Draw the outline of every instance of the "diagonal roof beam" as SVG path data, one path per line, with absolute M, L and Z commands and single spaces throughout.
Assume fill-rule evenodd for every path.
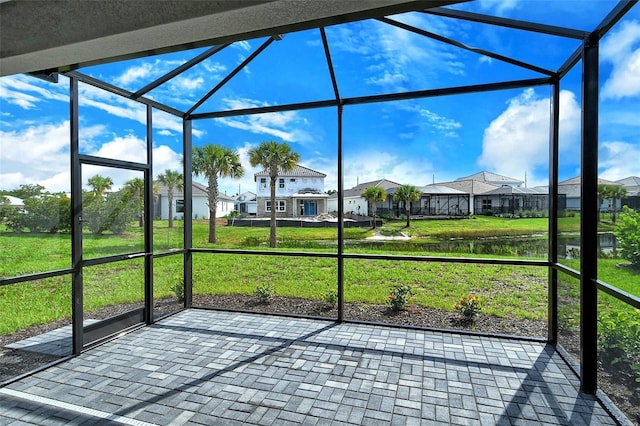
M 137 99 L 150 91 L 163 84 L 185 71 L 205 60 L 231 44 L 225 44 L 221 45 L 215 46 L 205 51 L 171 71 L 147 85 L 141 89 L 135 92 L 132 96 L 133 99 Z
M 184 114 L 184 118 L 188 118 L 193 112 L 222 87 L 238 73 L 247 65 L 273 42 L 277 39 L 271 37 L 257 49 L 220 82 L 201 99 Z
M 102 81 L 77 71 L 69 71 L 62 74 L 68 77 L 75 77 L 81 82 L 120 96 L 127 98 L 132 98 L 133 93 L 124 89 Z M 178 117 L 183 117 L 183 112 L 151 99 L 140 97 L 135 101 L 145 104 Z
M 578 39 L 582 40 L 587 36 L 588 32 L 579 30 L 549 25 L 511 19 L 451 9 L 441 7 L 437 7 L 421 11 L 424 13 L 482 23 L 511 28 L 563 37 Z
M 340 98 L 339 90 L 331 57 L 330 49 L 329 48 L 324 27 L 323 26 L 320 30 L 326 58 L 331 78 L 335 96 L 338 101 Z
M 603 20 L 594 31 L 598 38 L 599 39 L 603 37 L 630 9 L 639 1 L 637 0 L 621 0 L 610 12 Z
M 571 55 L 565 62 L 558 70 L 558 74 L 561 79 L 579 62 L 582 57 L 583 45 L 581 44 Z
M 554 72 L 540 67 L 485 50 L 468 46 L 460 42 L 408 25 L 398 21 L 382 17 L 384 18 L 378 18 L 379 21 L 425 36 L 454 46 L 486 56 L 524 68 L 550 76 L 556 75 Z

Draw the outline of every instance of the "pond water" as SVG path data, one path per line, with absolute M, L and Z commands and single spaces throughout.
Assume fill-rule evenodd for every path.
M 483 254 L 501 256 L 518 256 L 542 258 L 546 258 L 548 251 L 548 240 L 546 234 L 537 236 L 499 237 L 468 239 L 454 239 L 431 243 L 419 243 L 408 241 L 380 240 L 345 240 L 345 248 L 368 248 L 393 251 L 420 251 L 436 253 Z M 579 256 L 580 244 L 580 234 L 561 234 L 559 238 L 559 256 L 569 258 Z M 602 252 L 609 254 L 617 250 L 617 242 L 613 233 L 600 233 L 599 238 L 599 245 Z

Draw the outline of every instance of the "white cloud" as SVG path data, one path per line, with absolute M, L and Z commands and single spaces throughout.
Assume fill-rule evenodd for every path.
M 278 112 L 223 118 L 215 120 L 227 126 L 251 132 L 251 133 L 269 135 L 286 142 L 305 143 L 313 140 L 312 136 L 302 128 L 295 126 L 301 126 L 306 124 L 306 120 L 300 116 L 299 112 L 295 111 Z M 243 98 L 226 98 L 222 100 L 227 109 L 231 110 L 269 106 L 269 103 Z
M 139 65 L 131 67 L 125 70 L 124 73 L 115 79 L 116 83 L 123 86 L 129 86 L 130 84 L 146 78 L 153 72 L 154 68 L 153 63 L 146 62 Z
M 53 124 L 38 124 L 11 131 L 0 131 L 0 189 L 13 189 L 22 184 L 42 184 L 48 191 L 55 192 L 59 191 L 70 192 L 69 120 Z M 132 161 L 146 162 L 146 142 L 134 136 L 117 137 L 99 146 L 91 139 L 104 134 L 105 129 L 102 125 L 82 127 L 83 151 L 88 154 Z M 154 170 L 181 169 L 181 156 L 166 145 L 153 148 Z M 125 181 L 134 177 L 140 177 L 140 173 L 111 168 L 107 171 L 91 166 L 83 166 L 83 181 L 97 173 L 110 174 L 116 187 L 120 187 Z
M 547 174 L 549 150 L 550 99 L 537 97 L 533 89 L 526 89 L 522 94 L 509 100 L 507 109 L 491 122 L 483 137 L 483 151 L 477 161 L 478 165 L 494 172 L 516 178 L 522 178 L 527 171 L 529 184 L 544 184 L 547 180 Z M 560 94 L 560 130 L 561 150 L 570 151 L 577 143 L 580 130 L 580 108 L 572 92 L 563 89 Z
M 99 89 L 88 85 L 83 84 L 79 86 L 81 107 L 92 107 L 103 111 L 111 115 L 122 118 L 129 119 L 144 125 L 147 123 L 146 106 L 142 104 Z M 167 130 L 182 134 L 183 127 L 183 123 L 180 118 L 169 114 L 154 114 L 153 121 L 153 127 L 157 130 Z M 193 133 L 195 137 L 200 137 L 205 133 L 194 129 Z M 81 119 L 83 113 L 81 109 Z
M 640 146 L 629 143 L 616 141 L 606 142 L 601 143 L 599 153 L 599 176 L 605 179 L 613 181 L 619 180 L 631 176 L 640 176 L 640 168 L 637 162 L 630 159 L 640 159 Z
M 68 177 L 70 158 L 68 147 L 70 134 L 69 121 L 64 121 L 56 124 L 42 124 L 25 127 L 15 131 L 0 131 L 0 186 L 4 189 L 13 189 L 22 184 L 43 184 L 48 181 L 50 186 L 45 186 L 48 191 L 70 191 L 70 181 Z M 59 178 L 67 173 L 67 180 Z M 53 180 L 54 175 L 57 179 Z
M 444 117 L 426 109 L 419 109 L 420 116 L 425 118 L 430 125 L 432 127 L 442 132 L 449 136 L 456 135 L 455 130 L 461 128 L 462 124 L 456 120 Z
M 503 15 L 507 11 L 516 8 L 518 4 L 519 0 L 479 0 L 480 6 L 482 10 L 494 12 L 498 15 Z
M 612 64 L 612 72 L 605 82 L 603 86 L 601 94 L 603 99 L 611 98 L 616 99 L 640 95 L 640 22 L 633 20 L 623 23 L 606 36 L 601 45 L 600 53 L 602 61 L 608 62 Z
M 359 183 L 378 180 L 385 178 L 403 184 L 411 184 L 417 186 L 422 186 L 431 182 L 434 171 L 433 165 L 422 158 L 418 158 L 404 159 L 395 154 L 389 152 L 377 151 L 373 152 L 365 151 L 349 155 L 344 164 L 345 189 L 351 188 Z
M 233 47 L 241 50 L 248 51 L 251 49 L 251 46 L 249 42 L 245 40 L 241 41 L 239 41 L 232 44 L 231 47 Z
M 380 86 L 389 90 L 404 90 L 411 89 L 412 84 L 422 85 L 427 79 L 437 79 L 440 74 L 465 75 L 464 64 L 457 59 L 454 48 L 388 24 L 375 21 L 365 21 L 329 29 L 328 34 L 330 48 L 334 51 L 357 57 L 369 63 L 365 68 L 368 74 L 364 79 L 365 84 Z M 445 25 L 443 21 L 430 16 L 416 13 L 393 15 L 393 19 L 413 26 L 451 36 L 456 27 Z
M 47 83 L 26 75 L 15 75 L 6 77 L 0 78 L 0 97 L 4 101 L 18 106 L 24 109 L 31 109 L 36 107 L 36 104 L 45 100 L 54 100 L 68 103 L 69 100 L 67 79 L 61 76 L 59 84 Z
M 204 81 L 204 77 L 189 78 L 177 77 L 172 79 L 170 83 L 171 89 L 179 92 L 188 91 L 192 91 L 199 88 L 203 85 Z
M 158 134 L 164 136 L 172 136 L 175 134 L 170 131 L 165 129 L 158 131 Z

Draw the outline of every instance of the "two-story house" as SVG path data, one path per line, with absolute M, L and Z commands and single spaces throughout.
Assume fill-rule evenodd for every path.
M 315 216 L 327 212 L 327 201 L 328 195 L 324 193 L 324 180 L 327 175 L 296 164 L 293 170 L 279 173 L 276 182 L 276 216 L 281 217 L 306 217 Z M 264 170 L 254 175 L 257 186 L 256 196 L 257 204 L 257 216 L 269 216 L 272 208 L 270 198 L 270 179 L 268 170 Z

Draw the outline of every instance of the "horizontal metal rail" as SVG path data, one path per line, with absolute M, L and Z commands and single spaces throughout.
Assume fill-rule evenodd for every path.
M 612 296 L 621 301 L 626 303 L 632 307 L 636 309 L 640 309 L 640 297 L 631 294 L 624 291 L 604 282 L 599 280 L 595 280 L 595 283 L 598 289 Z
M 81 154 L 79 154 L 79 159 L 81 164 L 85 164 L 108 167 L 131 170 L 145 171 L 150 169 L 149 165 L 144 163 L 140 163 L 107 158 L 93 156 Z
M 581 275 L 580 276 L 580 272 L 565 265 L 558 263 L 551 265 L 552 267 L 558 271 L 562 272 L 574 278 L 579 280 Z
M 262 256 L 310 257 L 331 258 L 338 258 L 380 260 L 431 262 L 454 263 L 477 264 L 492 264 L 522 266 L 550 267 L 550 263 L 546 261 L 519 259 L 477 258 L 443 257 L 433 256 L 422 256 L 400 255 L 350 253 L 344 253 L 340 256 L 338 253 L 324 252 L 304 252 L 282 251 L 250 250 L 219 249 L 193 248 L 189 250 L 193 253 L 230 254 L 236 254 Z
M 66 269 L 47 271 L 48 272 L 37 273 L 19 276 L 7 278 L 0 278 L 0 287 L 2 286 L 38 280 L 45 279 L 74 273 L 74 268 L 66 268 Z

